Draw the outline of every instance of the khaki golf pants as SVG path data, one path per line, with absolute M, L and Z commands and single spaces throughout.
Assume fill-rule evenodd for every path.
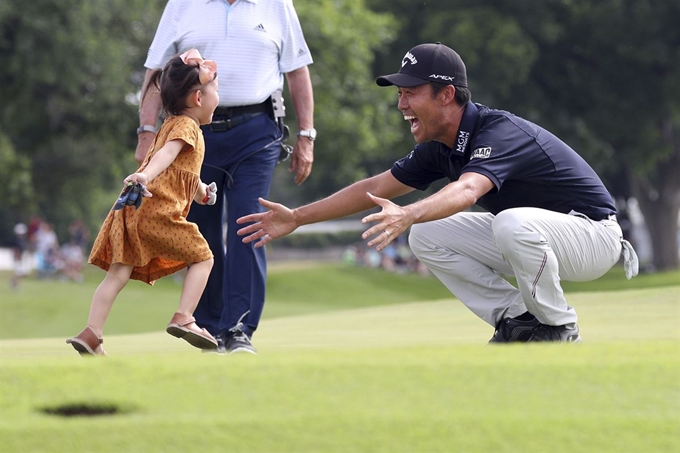
M 409 243 L 414 254 L 460 300 L 474 313 L 493 327 L 503 318 L 519 316 L 528 310 L 542 323 L 557 326 L 577 323 L 577 314 L 565 298 L 560 281 L 589 281 L 601 277 L 618 261 L 622 251 L 622 230 L 615 220 L 593 221 L 577 213 L 565 214 L 537 208 L 512 208 L 498 214 L 463 212 L 441 220 L 413 225 L 409 237 Z M 513 276 L 517 279 L 517 288 L 510 284 L 502 275 Z

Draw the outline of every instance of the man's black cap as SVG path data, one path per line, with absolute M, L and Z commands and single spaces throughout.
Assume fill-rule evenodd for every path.
M 429 82 L 437 82 L 462 87 L 467 87 L 467 81 L 466 68 L 461 58 L 455 51 L 439 42 L 418 45 L 406 53 L 402 60 L 400 69 L 398 73 L 382 76 L 376 79 L 376 83 L 380 86 L 414 87 Z

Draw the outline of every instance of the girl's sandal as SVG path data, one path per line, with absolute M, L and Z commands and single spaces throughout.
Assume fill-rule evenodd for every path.
M 175 337 L 183 339 L 196 348 L 207 350 L 213 350 L 218 348 L 217 342 L 213 336 L 204 328 L 199 331 L 197 330 L 192 330 L 189 326 L 195 322 L 195 318 L 179 313 L 175 313 L 172 318 L 166 329 L 166 332 Z
M 93 330 L 88 326 L 75 337 L 66 340 L 66 344 L 71 344 L 75 350 L 79 352 L 81 356 L 90 355 L 99 355 L 106 356 L 107 354 L 103 348 L 103 339 L 96 336 Z

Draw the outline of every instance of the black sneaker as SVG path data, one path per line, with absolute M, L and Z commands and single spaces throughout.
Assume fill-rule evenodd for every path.
M 252 344 L 248 335 L 243 332 L 243 325 L 242 320 L 249 312 L 249 311 L 243 314 L 235 326 L 227 331 L 219 334 L 215 336 L 218 344 L 217 348 L 212 350 L 203 350 L 202 352 L 211 353 L 215 353 L 223 355 L 238 352 L 245 352 L 253 354 L 256 354 L 256 351 Z
M 225 349 L 226 353 L 230 354 L 237 352 L 245 352 L 253 354 L 256 354 L 256 351 L 251 342 L 249 337 L 244 333 L 239 330 L 238 331 L 229 333 L 226 338 Z
M 243 318 L 250 312 L 248 311 L 242 315 L 235 326 L 229 330 L 224 339 L 226 353 L 245 352 L 253 354 L 256 354 L 256 351 L 252 344 L 248 335 L 243 332 Z
M 500 343 L 523 342 L 527 342 L 530 338 L 535 328 L 541 324 L 539 322 L 534 316 L 527 312 L 515 318 L 507 318 L 503 319 L 497 324 L 495 333 L 488 343 Z
M 579 329 L 577 325 L 572 329 L 570 329 L 565 326 L 552 326 L 540 324 L 539 326 L 535 328 L 528 342 L 553 342 L 576 343 L 581 343 L 582 341 L 579 333 Z

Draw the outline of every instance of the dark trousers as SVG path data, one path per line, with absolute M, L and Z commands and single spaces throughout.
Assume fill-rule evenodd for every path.
M 214 256 L 214 265 L 205 290 L 194 314 L 198 324 L 215 335 L 234 327 L 242 315 L 249 311 L 248 315 L 243 318 L 244 332 L 250 336 L 257 329 L 264 305 L 267 265 L 265 247 L 257 249 L 251 244 L 243 244 L 241 237 L 235 233 L 243 226 L 235 223 L 239 217 L 264 210 L 258 202 L 258 197 L 268 198 L 273 175 L 281 147 L 276 140 L 280 138 L 281 133 L 275 122 L 265 114 L 261 114 L 226 131 L 214 132 L 207 126 L 202 126 L 206 147 L 206 152 L 201 174 L 202 181 L 207 184 L 216 182 L 218 189 L 218 202 L 211 207 L 193 203 L 187 220 L 196 223 L 209 244 Z M 224 232 L 226 227 L 226 245 Z

